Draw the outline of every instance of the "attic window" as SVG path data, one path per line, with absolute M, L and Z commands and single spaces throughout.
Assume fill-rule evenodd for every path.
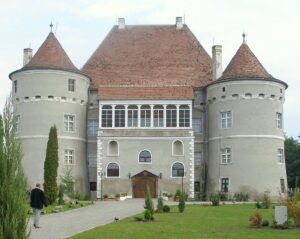
M 232 94 L 232 98 L 238 98 L 239 95 L 237 94 Z
M 265 96 L 266 95 L 262 93 L 261 92 L 258 96 L 259 99 L 263 99 Z
M 84 100 L 80 100 L 82 101 L 79 103 L 84 104 Z
M 29 97 L 24 97 L 24 100 L 27 101 L 29 100 Z
M 280 93 L 282 93 L 282 89 L 280 89 Z
M 68 91 L 71 92 L 75 92 L 75 79 L 68 79 Z
M 252 96 L 252 94 L 250 93 L 246 93 L 245 96 L 245 98 L 250 99 Z
M 62 102 L 63 101 L 66 101 L 66 97 L 61 97 Z
M 216 101 L 216 97 L 214 97 L 213 96 L 212 101 Z
M 270 99 L 275 99 L 275 95 L 273 93 L 270 97 Z
M 222 87 L 222 92 L 225 92 L 226 90 L 226 88 L 224 87 Z
M 76 98 L 73 98 L 72 101 L 75 102 L 76 102 Z
M 34 97 L 36 98 L 34 99 L 40 100 L 41 98 L 42 97 L 38 95 Z
M 220 97 L 225 100 L 227 98 L 225 97 L 227 96 L 223 95 Z
M 49 94 L 48 99 L 49 99 L 53 100 L 54 98 L 54 96 L 50 95 Z

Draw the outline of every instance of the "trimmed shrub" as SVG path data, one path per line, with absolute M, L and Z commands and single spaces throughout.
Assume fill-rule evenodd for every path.
M 233 199 L 236 201 L 248 201 L 249 199 L 249 195 L 248 193 L 238 192 L 236 194 L 235 192 Z
M 144 208 L 147 210 L 149 210 L 151 214 L 151 217 L 154 213 L 154 208 L 153 203 L 150 192 L 149 186 L 146 187 L 145 196 L 145 204 Z
M 180 213 L 183 213 L 185 208 L 185 196 L 183 193 L 180 195 L 178 207 Z
M 166 213 L 170 212 L 170 207 L 168 205 L 164 205 L 163 208 L 163 212 L 168 212 Z
M 153 215 L 150 210 L 146 209 L 144 213 L 144 219 L 147 221 L 152 220 L 153 216 Z
M 271 205 L 271 201 L 270 198 L 269 193 L 265 192 L 267 193 L 264 193 L 262 200 L 262 208 L 265 209 L 269 209 Z
M 178 189 L 177 189 L 174 195 L 174 201 L 179 200 L 181 193 L 182 192 Z
M 159 213 L 163 212 L 163 205 L 164 207 L 163 202 L 163 198 L 161 197 L 158 198 L 157 212 Z
M 211 194 L 210 197 L 210 201 L 212 202 L 212 206 L 219 206 L 220 200 L 220 198 L 218 194 Z
M 64 203 L 63 197 L 64 195 L 64 191 L 63 186 L 61 183 L 59 186 L 58 201 L 58 205 L 63 205 Z

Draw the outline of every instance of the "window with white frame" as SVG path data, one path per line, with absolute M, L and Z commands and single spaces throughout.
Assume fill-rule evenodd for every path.
M 71 92 L 75 92 L 75 79 L 68 79 L 68 91 Z
M 221 178 L 221 192 L 228 192 L 229 190 L 229 178 L 225 177 L 227 178 Z
M 17 133 L 20 132 L 20 115 L 16 115 L 15 120 L 15 125 L 16 123 L 15 127 L 17 127 L 15 129 Z
M 88 136 L 93 137 L 97 136 L 97 132 L 98 130 L 99 124 L 97 119 L 88 119 L 87 125 L 88 131 L 87 129 L 88 133 L 87 131 Z
M 151 125 L 151 107 L 148 105 L 142 105 L 141 108 L 141 117 L 140 121 L 141 127 L 150 127 Z
M 193 118 L 192 120 L 192 124 L 193 130 L 195 134 L 199 134 L 202 133 L 202 119 L 200 118 Z
M 147 150 L 144 150 L 140 152 L 139 157 L 139 163 L 151 163 L 152 159 L 151 157 L 151 153 Z
M 172 166 L 172 177 L 184 177 L 184 165 L 182 163 L 176 162 L 178 163 L 174 163 Z
M 156 127 L 164 127 L 164 109 L 162 105 L 155 105 L 153 109 L 153 126 Z
M 286 192 L 285 181 L 284 179 L 280 179 L 280 183 L 281 193 L 285 193 Z
M 88 153 L 88 166 L 91 167 L 96 167 L 97 165 L 97 157 L 96 153 Z
M 196 166 L 200 166 L 202 161 L 202 153 L 200 152 L 195 152 L 194 155 L 194 165 Z
M 282 113 L 278 113 L 277 111 L 276 116 L 276 127 L 281 129 L 282 127 Z
M 68 132 L 74 132 L 75 130 L 75 116 L 73 115 L 65 114 L 64 117 L 64 130 Z
M 116 163 L 109 163 L 107 167 L 107 177 L 119 177 L 119 165 Z
M 17 93 L 17 88 L 18 90 L 17 84 L 17 80 L 15 80 L 13 84 L 14 88 L 14 93 Z
M 229 148 L 223 148 L 225 149 L 221 149 L 221 163 L 223 164 L 227 164 L 231 163 L 232 159 L 231 158 L 231 149 Z
M 221 112 L 221 128 L 225 129 L 226 128 L 231 128 L 232 126 L 232 115 L 231 111 L 227 111 L 225 112 Z
M 135 105 L 129 105 L 127 110 L 128 112 L 127 127 L 138 127 L 138 107 Z
M 177 140 L 173 142 L 173 155 L 178 156 L 183 156 L 184 154 L 183 143 L 181 141 Z
M 284 163 L 285 161 L 284 157 L 284 153 L 283 149 L 279 148 L 278 150 L 277 148 L 277 159 L 278 163 Z
M 102 119 L 101 122 L 101 126 L 104 127 L 112 127 L 112 106 L 108 105 L 104 105 L 103 107 L 102 105 L 101 115 Z
M 179 127 L 190 127 L 190 110 L 188 105 L 181 105 L 179 108 Z
M 177 127 L 177 109 L 175 105 L 168 105 L 166 109 L 166 127 Z
M 125 127 L 125 107 L 122 105 L 119 105 L 115 106 L 115 127 Z
M 74 156 L 74 150 L 70 149 L 65 149 L 64 152 L 64 164 L 67 165 L 73 165 L 75 163 Z
M 109 142 L 108 147 L 108 155 L 113 156 L 118 156 L 119 154 L 119 147 L 117 141 L 112 140 L 112 141 Z

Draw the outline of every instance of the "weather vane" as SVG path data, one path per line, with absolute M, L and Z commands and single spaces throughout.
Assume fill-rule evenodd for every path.
M 243 43 L 245 43 L 245 39 L 246 35 L 243 31 L 242 38 L 243 36 Z
M 53 25 L 51 21 L 50 25 L 50 29 L 52 33 L 52 31 Z

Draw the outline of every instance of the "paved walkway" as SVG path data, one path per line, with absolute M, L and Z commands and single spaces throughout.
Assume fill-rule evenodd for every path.
M 68 237 L 93 228 L 99 226 L 107 224 L 113 222 L 115 217 L 122 219 L 135 214 L 139 213 L 143 211 L 144 199 L 131 199 L 133 200 L 117 201 L 110 201 L 96 202 L 95 205 L 89 206 L 60 213 L 41 216 L 40 223 L 41 229 L 34 229 L 32 225 L 32 218 L 29 223 L 31 232 L 30 237 L 32 239 L 59 239 Z

